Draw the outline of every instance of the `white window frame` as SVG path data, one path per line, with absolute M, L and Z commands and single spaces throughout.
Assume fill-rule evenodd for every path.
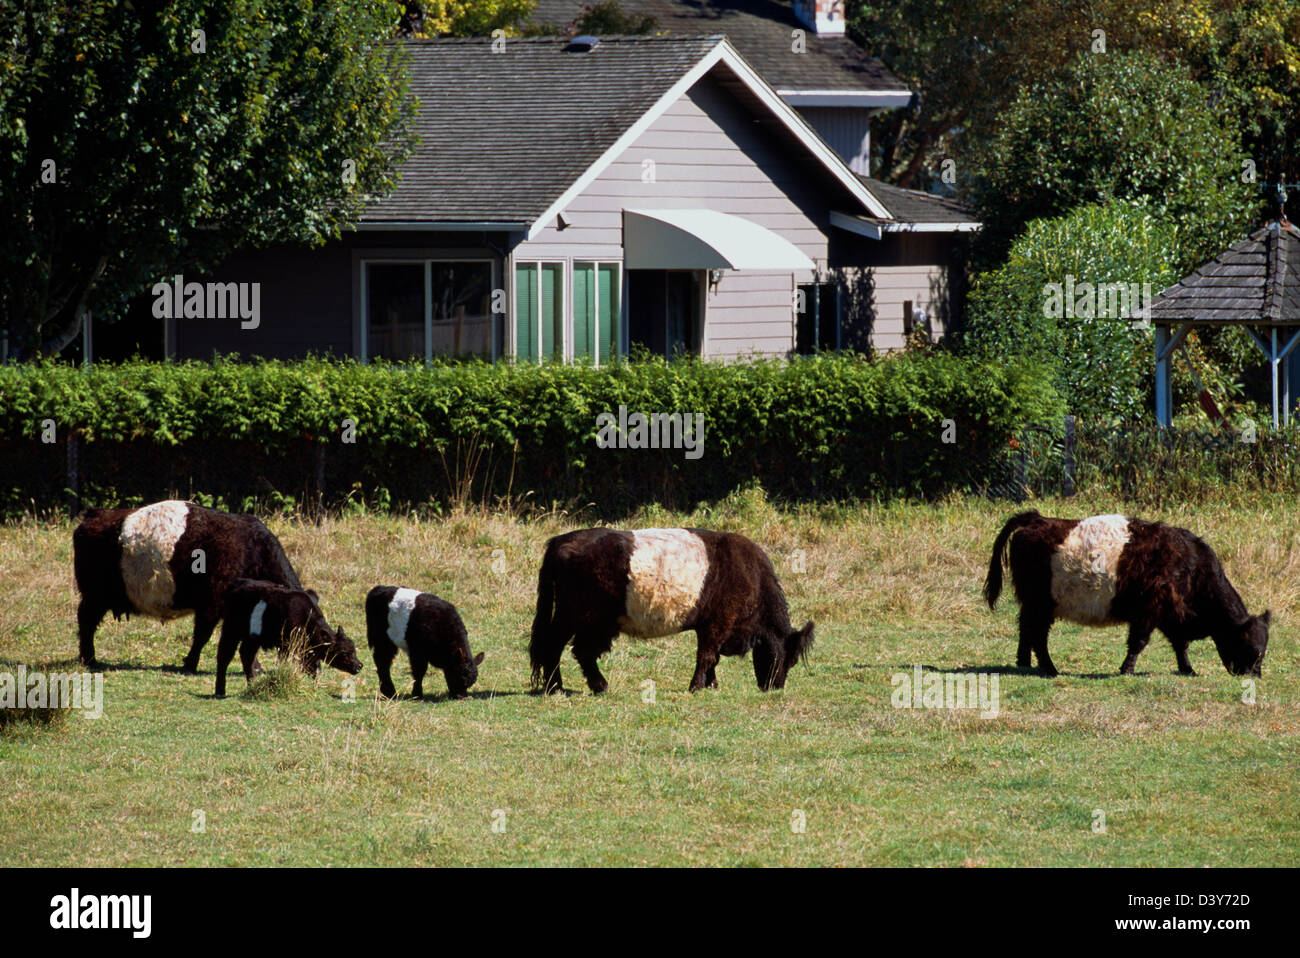
M 530 361 L 540 363 L 546 361 L 543 356 L 544 340 L 542 333 L 542 266 L 559 266 L 561 290 L 561 356 L 564 364 L 570 364 L 572 347 L 571 282 L 572 259 L 558 258 L 542 258 L 516 259 L 511 265 L 511 320 L 508 333 L 511 356 L 519 360 L 518 343 L 518 271 L 520 267 L 537 266 L 535 293 L 538 306 L 537 351 Z
M 626 272 L 622 260 L 593 257 L 573 257 L 568 264 L 568 269 L 571 275 L 576 273 L 576 263 L 592 264 L 594 268 L 593 306 L 595 314 L 595 322 L 599 323 L 599 272 L 601 266 L 615 266 L 618 270 L 617 282 L 620 293 L 619 304 L 621 313 L 612 317 L 611 336 L 611 346 L 622 356 L 622 312 L 625 300 L 625 292 L 623 288 Z M 609 361 L 600 355 L 599 332 L 597 324 L 595 339 L 594 362 L 598 368 Z M 573 338 L 576 321 L 572 302 L 567 315 L 567 331 L 571 341 Z M 575 360 L 570 342 L 570 348 L 565 361 L 572 364 Z M 570 280 L 570 289 L 577 285 Z

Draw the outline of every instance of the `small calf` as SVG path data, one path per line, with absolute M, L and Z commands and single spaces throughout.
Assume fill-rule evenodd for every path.
M 447 683 L 449 698 L 463 698 L 477 679 L 478 669 L 485 655 L 481 652 L 472 658 L 465 627 L 455 607 L 434 595 L 407 588 L 377 586 L 368 593 L 365 604 L 368 646 L 372 649 L 382 696 L 395 697 L 390 668 L 399 648 L 408 652 L 413 679 L 412 697 L 423 698 L 422 682 L 429 664 L 442 671 Z
M 226 591 L 221 634 L 218 645 L 216 695 L 224 695 L 227 668 L 238 647 L 246 680 L 251 682 L 258 649 L 285 649 L 285 634 L 299 629 L 306 637 L 300 652 L 304 669 L 314 677 L 322 662 L 355 676 L 362 668 L 355 645 L 342 628 L 335 630 L 329 626 L 318 605 L 316 593 L 288 587 L 264 580 L 236 579 Z

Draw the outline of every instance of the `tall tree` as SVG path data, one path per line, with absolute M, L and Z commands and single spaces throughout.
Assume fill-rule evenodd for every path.
M 169 0 L 158 5 L 118 0 L 0 0 L 0 321 L 17 355 L 56 354 L 78 334 L 88 309 L 109 318 L 166 273 L 210 268 L 231 251 L 279 242 L 321 243 L 355 220 L 367 195 L 389 190 L 410 144 L 406 126 L 410 111 L 399 44 L 387 42 L 393 31 L 392 5 L 336 0 Z
M 1246 153 L 1257 161 L 1261 178 L 1300 179 L 1300 155 L 1294 148 L 1300 137 L 1300 4 L 1294 0 L 870 0 L 849 6 L 850 33 L 918 94 L 908 109 L 882 112 L 873 129 L 878 176 L 901 184 L 923 186 L 945 157 L 957 159 L 959 183 L 966 158 L 982 149 L 997 132 L 1002 116 L 1024 86 L 1054 79 L 1083 51 L 1147 51 L 1185 65 L 1218 106 L 1232 111 L 1244 131 Z
M 406 2 L 395 4 L 400 12 L 399 29 L 402 34 L 426 37 L 452 36 L 457 37 L 490 36 L 494 30 L 500 29 L 509 34 L 519 33 L 535 8 L 535 0 L 423 0 L 423 2 Z
M 1116 199 L 1147 200 L 1156 214 L 1178 225 L 1183 234 L 1184 271 L 1220 251 L 1247 226 L 1258 202 L 1258 192 L 1243 174 L 1241 134 L 1233 119 L 1212 108 L 1206 88 L 1192 81 L 1186 68 L 1146 52 L 1081 53 L 1058 77 L 1026 87 L 1007 111 L 990 146 L 977 165 L 970 193 L 984 226 L 980 240 L 987 262 L 995 262 L 1028 221 L 1062 214 L 1082 204 Z

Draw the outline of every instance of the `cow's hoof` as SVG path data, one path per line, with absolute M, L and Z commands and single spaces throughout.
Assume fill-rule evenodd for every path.
M 95 672 L 103 671 L 105 667 L 103 663 L 96 659 L 84 660 L 84 659 L 80 661 L 84 669 Z
M 1059 674 L 1055 668 L 1042 668 L 1040 671 L 1040 676 L 1044 678 L 1056 678 Z
M 197 668 L 182 664 L 178 670 L 181 674 L 189 676 L 195 676 L 199 674 Z
M 598 695 L 604 693 L 608 688 L 608 682 L 602 679 L 598 682 L 588 683 L 591 692 Z
M 1177 673 L 1182 676 L 1193 677 L 1198 676 L 1194 669 L 1189 669 L 1184 670 L 1180 669 Z
M 381 696 L 385 698 L 392 699 L 396 697 L 395 688 L 381 688 L 380 691 Z

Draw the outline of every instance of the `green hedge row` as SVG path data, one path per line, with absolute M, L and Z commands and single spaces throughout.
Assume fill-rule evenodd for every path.
M 879 497 L 895 493 L 928 495 L 984 487 L 1004 464 L 1009 440 L 1021 423 L 1059 419 L 1062 409 L 1048 372 L 1027 364 L 988 362 L 933 351 L 873 361 L 847 356 L 739 363 L 638 361 L 603 369 L 580 366 L 450 363 L 429 368 L 330 361 L 101 364 L 89 369 L 54 363 L 0 366 L 0 509 L 9 512 L 57 507 L 66 486 L 66 437 L 79 436 L 80 492 L 85 503 L 137 502 L 171 494 L 212 498 L 233 509 L 261 500 L 303 503 L 323 485 L 325 505 L 354 501 L 410 504 L 531 495 L 537 503 L 593 504 L 610 513 L 648 500 L 685 507 L 758 479 L 773 496 L 792 498 Z M 597 415 L 627 412 L 704 414 L 703 455 L 689 460 L 682 449 L 599 449 Z M 345 441 L 345 419 L 354 423 L 352 442 Z M 58 443 L 45 443 L 52 420 Z

